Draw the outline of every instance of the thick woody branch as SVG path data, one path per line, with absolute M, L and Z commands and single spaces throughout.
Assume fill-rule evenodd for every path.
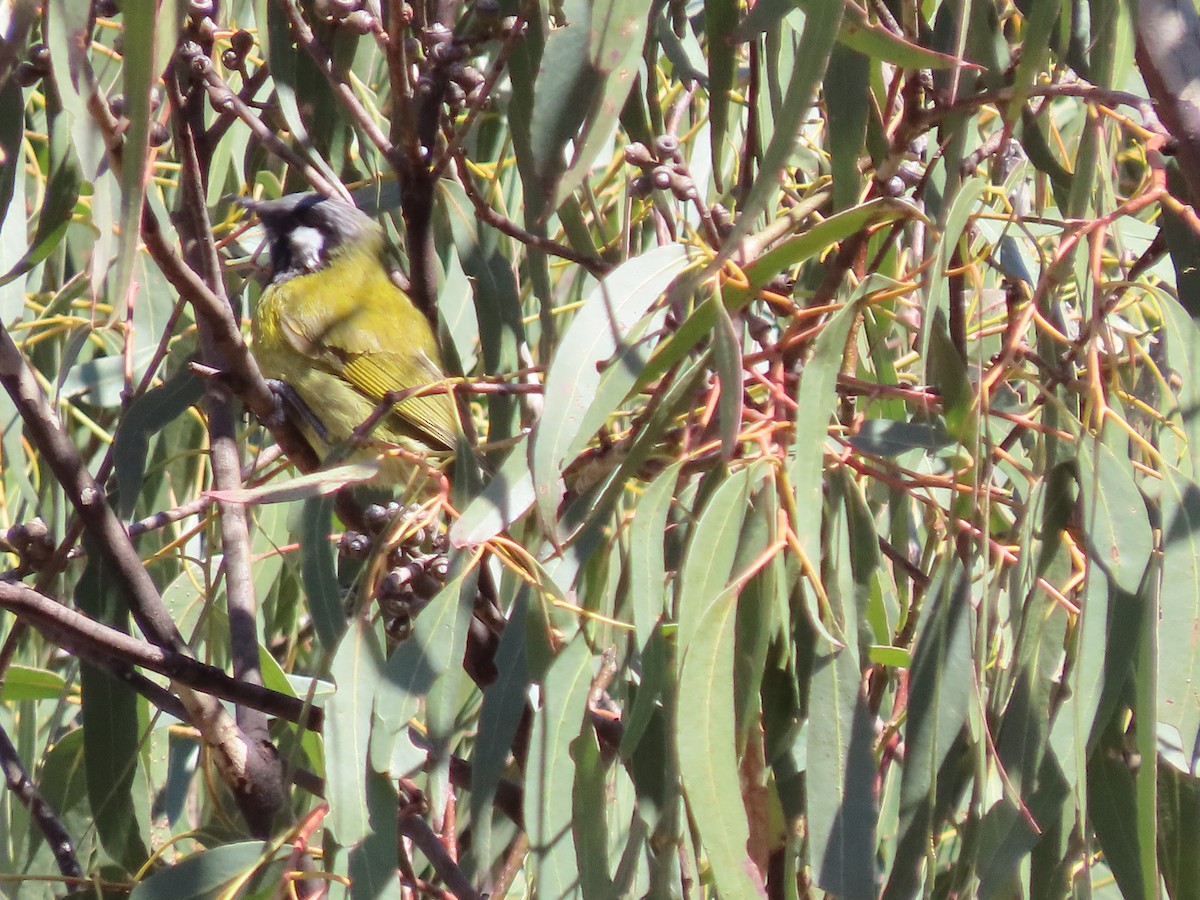
M 158 646 L 177 652 L 185 650 L 185 643 L 121 524 L 107 502 L 102 488 L 91 476 L 77 450 L 61 427 L 44 394 L 6 328 L 0 327 L 0 383 L 9 394 L 24 422 L 31 439 L 63 488 L 84 527 L 111 570 L 137 624 L 150 640 Z
M 258 368 L 244 340 L 231 308 L 212 292 L 199 276 L 182 260 L 167 241 L 156 218 L 148 208 L 143 211 L 142 237 L 151 256 L 169 282 L 192 306 L 198 318 L 206 317 L 212 329 L 212 337 L 221 349 L 227 366 L 221 375 L 260 421 L 269 422 L 272 434 L 292 463 L 303 471 L 314 471 L 319 465 L 319 459 L 297 428 L 285 419 L 276 416 L 276 400 Z
M 400 817 L 399 827 L 401 834 L 412 840 L 414 844 L 424 855 L 458 900 L 481 900 L 482 896 L 474 888 L 468 878 L 425 820 L 415 813 Z
M 179 231 L 191 266 L 203 279 L 224 306 L 228 307 L 220 261 L 208 219 L 198 137 L 203 128 L 203 95 L 194 89 L 186 99 L 176 79 L 167 82 L 172 101 L 176 142 L 181 158 L 182 200 L 179 213 Z M 261 686 L 257 631 L 257 607 L 250 567 L 250 541 L 248 517 L 244 505 L 217 502 L 229 620 L 230 644 L 235 679 Z M 238 705 L 235 717 L 247 740 L 246 776 L 234 794 L 245 817 L 257 837 L 268 837 L 274 816 L 286 800 L 278 755 L 270 739 L 267 717 L 254 708 Z M 219 492 L 241 488 L 240 452 L 233 396 L 227 383 L 217 380 L 210 381 L 206 394 L 213 485 Z M 204 362 L 223 370 L 227 367 L 221 345 L 214 339 L 209 317 L 199 317 L 197 323 Z
M 7 787 L 26 809 L 45 839 L 55 857 L 60 873 L 69 878 L 82 878 L 83 871 L 77 858 L 75 845 L 69 834 L 58 818 L 56 812 L 44 798 L 24 768 L 16 748 L 12 743 L 6 731 L 0 725 L 0 767 L 3 771 Z
M 170 678 L 175 686 L 197 691 L 238 704 L 244 704 L 311 730 L 320 730 L 323 724 L 323 711 L 305 705 L 301 700 L 259 686 L 238 681 L 219 669 L 201 662 L 190 656 L 165 650 L 142 641 L 125 632 L 107 626 L 23 584 L 0 581 L 0 605 L 34 627 L 49 640 L 76 656 L 117 673 L 134 665 Z M 187 720 L 192 721 L 190 708 Z

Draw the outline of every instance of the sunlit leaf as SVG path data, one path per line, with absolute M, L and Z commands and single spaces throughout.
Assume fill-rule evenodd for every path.
M 633 259 L 610 273 L 587 299 L 562 338 L 556 357 L 546 376 L 545 405 L 529 451 L 538 507 L 545 521 L 553 523 L 559 495 L 558 482 L 564 463 L 578 453 L 632 387 L 641 368 L 630 342 L 639 336 L 632 330 L 645 316 L 689 259 L 686 247 L 671 244 Z M 605 392 L 599 389 L 607 374 Z
M 713 868 L 714 876 L 723 895 L 751 898 L 767 896 L 761 876 L 746 854 L 748 827 L 741 801 L 735 743 L 733 696 L 734 629 L 737 592 L 727 591 L 711 602 L 699 620 L 696 635 L 685 653 L 679 676 L 679 706 L 689 712 L 677 734 L 680 775 L 692 818 Z

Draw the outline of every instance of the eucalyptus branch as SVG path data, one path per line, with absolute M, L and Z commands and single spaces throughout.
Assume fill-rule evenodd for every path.
M 1067 81 L 1033 86 L 1024 92 L 1026 98 L 1074 98 L 1111 107 L 1127 106 L 1137 110 L 1145 127 L 1157 134 L 1168 134 L 1160 120 L 1153 102 L 1128 92 L 1102 88 L 1079 81 Z M 917 134 L 928 130 L 949 116 L 971 112 L 987 105 L 1002 106 L 1012 102 L 1017 95 L 1016 88 L 1007 87 L 957 98 L 956 102 L 916 112 L 908 125 L 914 133 L 907 136 L 911 140 Z
M 310 730 L 320 730 L 324 723 L 321 709 L 306 706 L 302 700 L 260 686 L 243 683 L 225 673 L 186 654 L 173 652 L 144 642 L 129 634 L 101 623 L 23 584 L 0 581 L 0 606 L 32 625 L 52 642 L 79 657 L 115 673 L 135 665 L 169 678 L 174 686 L 196 691 L 238 704 L 245 704 L 276 717 L 302 726 Z M 194 721 L 195 710 L 186 706 L 188 721 Z
M 0 380 L 24 421 L 32 442 L 37 446 L 109 567 L 136 622 L 149 639 L 159 646 L 177 652 L 182 651 L 186 645 L 120 522 L 107 502 L 102 487 L 93 479 L 78 452 L 62 429 L 46 398 L 7 329 L 0 325 Z
M 387 159 L 392 160 L 395 148 L 346 82 L 335 70 L 332 63 L 333 55 L 317 38 L 307 23 L 298 5 L 292 0 L 276 0 L 276 4 L 286 15 L 297 45 L 305 51 L 328 82 L 333 92 L 355 123 Z
M 312 165 L 263 123 L 260 116 L 241 99 L 218 74 L 212 61 L 195 42 L 187 41 L 180 45 L 179 56 L 188 66 L 192 74 L 203 86 L 214 108 L 223 115 L 232 115 L 247 125 L 254 136 L 268 151 L 303 174 L 312 186 L 323 195 L 349 201 L 349 196 L 344 186 L 337 182 L 330 182 L 316 167 Z
M 45 396 L 8 331 L 0 325 L 0 380 L 25 422 L 28 433 L 63 488 L 84 529 L 103 558 L 118 590 L 144 634 L 161 650 L 169 651 L 173 656 L 187 658 L 191 654 L 124 529 L 107 502 L 101 486 L 91 477 L 80 455 L 59 424 Z M 247 779 L 247 763 L 253 764 L 259 756 L 214 697 L 197 693 L 185 685 L 177 684 L 178 695 L 202 734 L 224 779 L 235 791 L 239 785 L 255 791 L 263 779 Z M 114 166 L 120 166 L 120 143 L 116 135 L 106 132 Z M 90 108 L 102 107 L 107 114 L 107 104 L 92 101 Z M 143 222 L 154 216 L 144 209 Z
M 269 67 L 265 64 L 258 67 L 252 75 L 246 78 L 240 90 L 234 96 L 234 103 L 226 105 L 217 118 L 209 127 L 205 136 L 207 146 L 215 146 L 235 121 L 241 120 L 253 130 L 255 126 L 254 122 L 248 121 L 242 113 L 253 114 L 252 102 L 259 89 L 265 84 L 270 74 Z M 223 79 L 219 79 L 221 84 L 232 94 L 232 90 Z M 217 106 L 217 100 L 213 99 L 213 103 Z M 255 121 L 261 123 L 256 116 Z
M 204 129 L 202 97 L 194 93 L 185 98 L 176 79 L 170 78 L 167 86 L 171 94 L 176 143 L 181 157 L 182 196 L 179 229 L 191 268 L 202 276 L 223 307 L 227 307 L 221 265 L 208 218 L 196 131 Z M 245 683 L 262 686 L 257 631 L 257 607 L 250 565 L 250 539 L 247 512 L 244 505 L 217 502 L 229 618 L 230 647 L 235 678 Z M 246 738 L 245 776 L 230 785 L 248 823 L 257 837 L 268 837 L 274 817 L 286 800 L 278 754 L 271 742 L 266 716 L 251 707 L 238 705 L 235 718 Z M 220 492 L 241 488 L 240 452 L 231 390 L 225 381 L 209 380 L 206 395 L 213 486 Z M 220 342 L 214 339 L 211 317 L 199 316 L 197 321 L 202 355 L 207 362 L 224 370 L 226 363 Z
M 59 819 L 55 810 L 42 796 L 36 785 L 28 775 L 17 751 L 4 728 L 0 724 L 0 766 L 3 770 L 7 787 L 25 808 L 45 839 L 55 858 L 61 873 L 68 878 L 81 878 L 84 873 L 77 858 L 74 842 Z
M 580 253 L 568 246 L 553 240 L 536 235 L 519 226 L 493 208 L 479 193 L 472 180 L 466 160 L 460 151 L 455 152 L 453 173 L 464 189 L 475 210 L 478 220 L 528 246 L 554 256 L 568 260 L 584 267 L 595 277 L 601 278 L 612 269 L 612 265 L 599 258 Z
M 108 672 L 145 698 L 159 710 L 175 717 L 180 721 L 196 728 L 188 710 L 175 695 L 132 667 L 121 667 L 113 666 Z M 323 797 L 325 788 L 323 779 L 308 769 L 292 766 L 285 774 L 292 783 L 318 797 Z M 246 708 L 246 704 L 239 704 L 239 708 Z
M 424 855 L 458 900 L 482 900 L 482 895 L 477 891 L 426 821 L 420 815 L 414 814 L 401 815 L 399 826 L 401 834 L 411 839 Z

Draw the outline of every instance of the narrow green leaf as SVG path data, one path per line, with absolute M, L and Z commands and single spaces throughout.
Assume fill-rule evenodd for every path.
M 474 832 L 472 855 L 480 869 L 491 864 L 493 847 L 493 800 L 508 763 L 511 750 L 527 705 L 531 677 L 526 657 L 525 642 L 529 592 L 526 588 L 517 599 L 496 652 L 497 680 L 484 689 L 475 743 L 470 755 L 472 776 L 470 796 L 471 821 L 482 824 Z
M 1028 804 L 1037 788 L 1048 738 L 1055 680 L 1061 666 L 1062 651 L 1068 625 L 1066 612 L 1049 598 L 1038 593 L 1028 601 L 1025 622 L 1017 637 L 1012 691 L 1004 710 L 996 742 L 996 749 L 1009 781 L 1024 803 Z
M 59 674 L 49 670 L 14 664 L 6 668 L 3 683 L 0 687 L 0 701 L 11 702 L 30 700 L 57 699 L 61 697 L 66 687 L 66 680 Z
M 377 460 L 365 460 L 326 468 L 280 482 L 271 482 L 257 487 L 206 491 L 204 495 L 220 502 L 262 506 L 272 504 L 314 499 L 331 495 L 349 485 L 361 483 L 370 480 L 379 474 L 381 463 Z
M 840 211 L 856 206 L 862 193 L 863 177 L 859 169 L 859 159 L 863 155 L 871 94 L 870 87 L 870 58 L 839 43 L 833 49 L 825 77 L 823 92 L 829 131 L 829 148 L 833 181 L 833 208 Z
M 1096 440 L 1083 441 L 1078 457 L 1080 489 L 1084 520 L 1084 531 L 1091 557 L 1120 588 L 1130 594 L 1137 594 L 1153 548 L 1153 537 L 1144 500 L 1133 479 L 1132 467 L 1128 459 L 1121 460 L 1107 444 Z
M 746 853 L 749 829 L 741 796 L 734 713 L 734 666 L 737 593 L 728 590 L 712 601 L 701 617 L 695 635 L 684 654 L 679 676 L 678 704 L 681 711 L 676 736 L 681 781 L 693 821 L 711 865 L 720 896 L 746 898 L 767 896 L 761 875 Z
M 246 841 L 221 845 L 189 855 L 175 865 L 157 871 L 137 884 L 130 895 L 130 900 L 192 900 L 211 896 L 236 878 L 272 859 L 282 858 L 292 851 L 290 847 L 281 848 L 264 859 L 264 844 L 259 841 Z
M 760 171 L 721 250 L 721 258 L 729 258 L 775 194 L 779 175 L 791 157 L 801 126 L 812 107 L 815 93 L 823 78 L 833 44 L 841 24 L 845 3 L 816 3 L 807 11 L 804 30 L 795 54 L 795 61 L 782 109 L 774 122 L 774 131 L 764 152 Z
M 1052 739 L 1069 781 L 1073 787 L 1078 777 L 1085 773 L 1088 752 L 1094 739 L 1099 736 L 1096 724 L 1105 674 L 1110 601 L 1108 579 L 1095 571 L 1088 580 L 1086 594 L 1073 635 L 1074 639 L 1070 677 L 1072 696 L 1055 718 Z M 1060 728 L 1067 731 L 1061 746 L 1056 738 Z
M 331 542 L 333 498 L 323 496 L 304 501 L 299 540 L 301 556 L 301 573 L 308 607 L 316 636 L 327 652 L 333 651 L 346 628 L 346 616 L 336 575 L 334 548 Z
M 52 0 L 48 6 L 43 34 L 49 48 L 56 92 L 66 116 L 56 116 L 52 130 L 62 127 L 73 148 L 73 156 L 79 160 L 85 178 L 90 180 L 98 176 L 106 154 L 106 148 L 98 127 L 87 109 L 87 95 L 96 87 L 91 58 L 87 55 L 90 44 L 88 37 L 90 5 L 67 0 Z
M 1149 898 L 1158 894 L 1160 884 L 1157 828 L 1159 749 L 1159 729 L 1155 727 L 1134 727 L 1134 750 L 1142 763 L 1135 768 L 1136 818 L 1143 894 Z M 1134 670 L 1134 700 L 1131 711 L 1135 723 L 1154 723 L 1158 707 L 1158 672 L 1156 662 L 1159 656 L 1161 624 L 1152 613 L 1142 618 Z M 1161 609 L 1161 558 L 1156 558 L 1152 566 L 1152 571 L 1138 599 L 1152 611 L 1156 608 Z
M 750 508 L 750 500 L 758 484 L 768 473 L 766 466 L 755 464 L 740 468 L 729 475 L 712 494 L 691 531 L 680 572 L 677 596 L 678 646 L 684 652 L 696 634 L 706 610 L 716 597 L 723 592 L 731 579 L 743 522 Z
M 731 285 L 725 289 L 725 298 L 730 310 L 735 311 L 755 296 L 757 290 L 786 270 L 818 255 L 848 237 L 870 226 L 910 217 L 923 218 L 911 204 L 891 198 L 878 198 L 839 212 L 821 221 L 799 234 L 783 241 L 746 266 L 744 270 L 749 282 L 748 288 L 741 289 Z
M 815 566 L 820 559 L 820 536 L 822 501 L 822 473 L 827 432 L 836 400 L 835 385 L 842 363 L 849 330 L 858 313 L 856 304 L 848 303 L 832 316 L 821 331 L 801 377 L 797 397 L 798 413 L 796 419 L 795 439 L 789 454 L 789 474 L 799 520 L 792 525 L 809 561 Z
M 0 149 L 8 161 L 19 157 L 23 133 L 24 99 L 22 91 L 14 80 L 3 78 L 0 87 Z M 24 230 L 24 210 L 12 205 L 17 185 L 18 166 L 9 165 L 0 169 L 0 221 L 6 221 L 10 216 L 18 221 Z
M 133 690 L 102 668 L 84 662 L 80 667 L 81 715 L 85 745 L 85 769 L 89 802 L 101 843 L 111 858 L 129 872 L 137 872 L 149 854 L 142 837 L 148 825 L 139 815 L 134 796 L 141 738 L 138 710 L 139 698 Z M 103 555 L 91 544 L 87 565 L 75 589 L 75 602 L 80 609 L 103 623 L 124 631 L 128 631 L 128 614 L 126 602 L 108 573 Z
M 1140 855 L 1134 780 L 1125 760 L 1120 735 L 1112 734 L 1110 728 L 1110 735 L 1092 754 L 1087 773 L 1088 808 L 1095 835 L 1124 898 L 1128 900 L 1148 900 L 1143 887 L 1143 873 Z
M 331 107 L 328 84 L 294 40 L 286 11 L 277 3 L 271 3 L 266 0 L 256 0 L 255 21 L 258 25 L 258 37 L 269 66 L 277 108 L 293 138 L 292 144 L 304 157 L 306 162 L 319 170 L 332 184 L 340 181 L 322 153 L 312 151 L 321 144 L 310 131 L 309 122 L 301 112 L 301 99 L 313 110 L 320 100 L 323 107 Z M 336 109 L 326 116 L 312 115 L 311 121 L 337 122 Z M 318 83 L 310 79 L 314 73 L 321 79 Z M 305 96 L 307 91 L 316 96 Z
M 1013 80 L 1014 98 L 1005 119 L 1011 123 L 1015 121 L 1017 115 L 1024 106 L 1029 91 L 1045 68 L 1050 51 L 1051 36 L 1059 17 L 1061 0 L 1042 0 L 1030 4 L 1021 11 L 1025 16 L 1023 40 Z
M 533 164 L 539 186 L 547 199 L 556 196 L 556 186 L 565 169 L 564 150 L 581 128 L 601 86 L 589 61 L 589 4 L 583 0 L 563 0 L 562 9 L 568 24 L 554 29 L 547 35 L 534 88 L 530 125 L 530 144 Z M 553 209 L 548 206 L 539 217 Z
M 738 7 L 736 0 L 704 0 L 704 27 L 708 68 L 709 124 L 713 172 L 719 190 L 724 190 L 721 183 L 726 139 L 729 128 L 730 92 L 733 87 L 736 68 L 736 47 L 733 37 L 737 25 Z
M 448 178 L 438 181 L 438 193 L 463 270 L 471 280 L 478 329 L 472 337 L 479 341 L 485 373 L 500 374 L 517 371 L 521 366 L 520 350 L 526 342 L 519 287 L 514 276 L 512 264 L 503 254 L 497 234 L 493 229 L 481 227 L 473 206 L 460 185 Z M 519 406 L 512 397 L 497 396 L 488 398 L 488 440 L 495 441 L 515 436 L 520 425 Z
M 900 421 L 889 419 L 870 419 L 863 423 L 858 433 L 848 438 L 851 445 L 859 451 L 882 457 L 894 457 L 913 449 L 936 451 L 954 443 L 947 434 L 945 428 L 936 422 Z
M 860 687 L 862 680 L 854 650 L 848 647 L 821 654 L 816 661 L 809 688 L 808 757 L 808 796 L 809 856 L 816 886 L 846 900 L 871 900 L 877 896 L 875 827 L 878 814 L 873 787 L 877 769 L 873 754 L 874 729 L 872 717 Z
M 939 773 L 966 720 L 975 673 L 971 654 L 969 578 L 956 563 L 951 574 L 942 578 L 939 589 L 927 592 L 926 603 L 932 605 L 931 617 L 917 639 L 910 676 L 908 714 L 904 729 L 907 756 L 901 781 L 899 814 L 901 827 L 895 861 L 884 895 L 888 899 L 917 896 L 921 871 L 936 823 L 933 816 Z
M 140 741 L 137 694 L 104 670 L 83 662 L 80 668 L 80 683 L 82 703 L 81 720 L 85 737 L 85 763 L 89 799 L 100 841 L 112 859 L 129 872 L 136 872 L 150 855 L 142 838 L 147 824 L 138 816 L 134 798 Z
M 643 368 L 635 384 L 635 389 L 642 389 L 663 376 L 667 371 L 687 357 L 716 326 L 719 315 L 715 307 L 720 301 L 715 292 L 697 306 L 672 333 L 657 345 L 651 357 Z
M 635 631 L 639 647 L 645 647 L 659 620 L 666 611 L 666 569 L 664 543 L 667 521 L 677 482 L 683 463 L 679 460 L 657 476 L 643 491 L 630 526 L 629 567 L 630 593 Z
M 624 759 L 633 756 L 638 749 L 640 740 L 654 717 L 661 714 L 660 702 L 664 692 L 670 688 L 668 682 L 674 672 L 668 671 L 674 660 L 673 649 L 661 623 L 652 632 L 642 647 L 640 679 L 634 699 L 623 719 L 624 730 L 621 739 L 620 754 Z
M 950 197 L 944 198 L 946 203 L 944 224 L 928 277 L 925 281 L 924 315 L 918 341 L 918 346 L 922 356 L 927 358 L 931 356 L 931 336 L 935 323 L 935 310 L 945 315 L 947 284 L 946 272 L 950 266 L 955 250 L 974 210 L 988 184 L 987 180 L 979 176 L 973 176 L 964 181 Z M 973 439 L 967 445 L 973 445 Z
M 73 147 L 69 140 L 68 127 L 64 116 L 58 116 L 52 121 L 50 138 L 51 168 L 46 186 L 43 205 L 38 215 L 36 232 L 23 256 L 0 279 L 0 288 L 25 274 L 48 257 L 64 236 L 73 216 L 82 183 L 82 177 Z
M 576 140 L 571 162 L 558 182 L 549 209 L 557 210 L 582 182 L 606 144 L 611 140 L 619 117 L 635 81 L 641 62 L 647 27 L 647 18 L 651 7 L 640 0 L 600 0 L 591 6 L 591 30 L 588 49 L 594 95 L 592 107 Z
M 1162 862 L 1162 873 L 1170 900 L 1200 900 L 1200 855 L 1194 851 L 1200 844 L 1200 781 L 1165 765 L 1160 773 L 1159 818 L 1159 851 Z
M 461 548 L 486 542 L 511 525 L 532 508 L 535 501 L 534 485 L 529 463 L 529 452 L 524 437 L 516 443 L 494 475 L 450 528 L 450 539 L 453 546 Z
M 121 12 L 124 35 L 122 47 L 122 68 L 125 111 L 128 123 L 122 144 L 120 179 L 121 195 L 116 254 L 116 272 L 112 290 L 115 297 L 124 298 L 128 292 L 135 266 L 145 188 L 151 125 L 151 88 L 158 74 L 158 64 L 155 57 L 160 6 L 157 2 L 131 4 Z M 174 4 L 167 4 L 167 12 L 174 12 Z M 176 23 L 170 22 L 173 31 Z
M 930 341 L 928 347 L 927 369 L 930 381 L 937 387 L 942 400 L 944 421 L 947 433 L 965 446 L 970 447 L 975 445 L 978 428 L 978 412 L 976 408 L 975 393 L 967 367 L 967 363 L 949 335 L 945 313 L 940 309 L 936 309 L 929 330 Z
M 762 557 L 781 538 L 778 532 L 780 498 L 776 490 L 766 487 L 756 493 L 743 525 L 734 571 L 739 577 L 753 566 L 760 567 L 743 589 L 738 606 L 736 626 L 737 657 L 735 667 L 735 713 L 738 726 L 738 754 L 743 755 L 750 736 L 760 725 L 761 687 L 772 643 L 787 625 L 781 624 L 782 610 L 788 605 L 778 599 L 789 590 L 782 552 L 773 552 L 765 565 Z
M 372 762 L 378 771 L 385 771 L 392 752 L 388 741 L 395 738 L 414 716 L 436 682 L 452 666 L 457 666 L 462 657 L 462 644 L 476 594 L 477 568 L 463 569 L 470 557 L 458 553 L 452 562 L 456 569 L 444 586 L 414 620 L 412 633 L 390 654 L 375 700 L 374 712 L 377 723 L 372 742 Z
M 575 776 L 571 747 L 581 733 L 591 678 L 592 657 L 582 634 L 578 634 L 555 659 L 542 688 L 542 707 L 536 714 L 531 740 L 525 789 L 525 821 L 538 884 L 538 896 L 556 899 L 574 895 L 578 888 L 580 866 L 572 835 L 572 799 Z
M 43 756 L 37 779 L 41 794 L 69 834 L 76 837 L 78 858 L 83 859 L 99 852 L 93 824 L 95 820 L 89 805 L 84 753 L 86 738 L 82 727 L 77 727 L 60 736 Z M 31 830 L 37 834 L 30 841 L 31 854 L 44 839 L 41 830 L 31 824 Z
M 1172 431 L 1164 429 L 1165 449 L 1169 463 L 1178 467 L 1193 480 L 1200 478 L 1200 329 L 1187 310 L 1173 296 L 1161 295 L 1156 297 L 1161 314 L 1168 363 L 1179 375 L 1173 394 L 1164 403 L 1164 412 L 1184 433 L 1186 440 L 1174 441 Z M 1163 230 L 1176 270 L 1176 281 L 1181 297 L 1200 297 L 1200 241 L 1184 223 L 1172 220 L 1165 209 Z
M 342 847 L 353 847 L 371 833 L 367 795 L 368 750 L 371 736 L 372 709 L 378 689 L 383 680 L 383 652 L 373 627 L 360 616 L 356 616 L 337 647 L 329 672 L 337 685 L 337 692 L 326 702 L 324 735 L 326 792 L 329 814 L 326 823 Z
M 608 801 L 606 797 L 605 772 L 598 741 L 594 729 L 586 728 L 571 745 L 571 755 L 575 762 L 575 777 L 572 794 L 573 824 L 572 828 L 579 868 L 579 887 L 584 898 L 600 898 L 613 896 L 613 880 L 608 871 Z
M 718 428 L 721 439 L 723 459 L 730 460 L 736 451 L 743 418 L 744 373 L 742 362 L 742 339 L 739 332 L 723 303 L 717 302 L 713 307 L 717 314 L 717 326 L 714 331 L 714 349 L 713 356 L 720 385 L 717 410 Z
M 545 522 L 554 522 L 560 493 L 558 483 L 563 467 L 574 458 L 632 388 L 642 364 L 632 365 L 628 355 L 634 351 L 629 342 L 638 336 L 633 330 L 687 263 L 687 248 L 673 243 L 636 257 L 609 273 L 578 311 L 559 343 L 547 374 L 543 412 L 530 445 L 530 456 L 538 507 Z M 602 363 L 612 360 L 607 372 L 601 373 Z M 600 395 L 601 380 L 606 380 L 606 390 Z
M 1168 469 L 1161 483 L 1162 553 L 1157 655 L 1158 675 L 1157 720 L 1174 725 L 1179 730 L 1184 747 L 1195 748 L 1200 737 L 1200 648 L 1195 636 L 1196 623 L 1200 621 L 1200 486 L 1174 469 Z
M 365 800 L 371 831 L 360 844 L 351 850 L 348 861 L 348 869 L 352 882 L 349 894 L 351 898 L 376 898 L 401 896 L 402 892 L 396 860 L 399 841 L 397 809 L 400 801 L 396 787 L 390 776 L 368 770 L 366 774 Z
M 473 610 L 479 598 L 479 568 L 470 554 L 457 554 L 452 558 L 449 585 L 453 588 L 455 603 L 447 603 L 448 612 L 453 614 L 438 628 L 411 635 L 405 643 L 414 643 L 414 638 L 430 658 L 434 653 L 433 644 L 447 657 L 444 667 L 429 689 L 425 699 L 426 723 L 430 762 L 428 794 L 434 810 L 444 809 L 449 797 L 449 768 L 452 749 L 457 736 L 456 727 L 462 701 L 462 687 L 470 683 L 464 667 L 457 662 L 463 659 Z M 395 673 L 389 664 L 388 676 Z
M 113 443 L 113 456 L 118 488 L 120 514 L 126 518 L 133 513 L 143 483 L 151 437 L 197 402 L 203 394 L 204 384 L 194 373 L 185 369 L 135 399 L 125 410 L 118 424 Z
M 944 70 L 955 68 L 977 68 L 975 65 L 948 54 L 938 52 L 916 44 L 895 33 L 881 24 L 871 22 L 862 7 L 855 3 L 847 3 L 844 19 L 838 34 L 838 43 L 873 60 L 879 60 L 904 69 L 921 69 Z M 811 0 L 802 5 L 811 8 Z
M 10 270 L 25 253 L 28 245 L 26 179 L 17 177 L 19 166 L 5 166 L 0 169 L 0 214 L 3 218 L 0 228 L 0 271 Z M 0 150 L 6 159 L 16 159 L 20 155 L 25 123 L 23 92 L 13 79 L 4 80 L 0 90 Z M 0 289 L 0 320 L 7 323 L 18 320 L 23 314 L 26 295 L 26 278 L 18 277 Z M 23 10 L 25 15 L 36 14 L 36 8 Z M 12 416 L 5 415 L 5 421 L 11 421 Z

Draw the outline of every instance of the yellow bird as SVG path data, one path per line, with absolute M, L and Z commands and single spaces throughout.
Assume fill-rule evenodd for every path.
M 348 440 L 355 429 L 371 417 L 387 394 L 442 382 L 445 378 L 436 341 L 427 319 L 390 276 L 383 228 L 352 205 L 315 194 L 295 194 L 269 201 L 240 201 L 258 216 L 268 236 L 272 275 L 252 315 L 253 352 L 265 378 L 283 383 L 284 404 L 292 406 L 299 426 L 321 456 Z M 451 393 L 445 391 L 402 398 L 373 430 L 367 449 L 373 457 L 394 446 L 426 458 L 444 458 L 453 453 L 461 427 Z M 377 481 L 394 484 L 412 474 L 412 462 L 401 459 L 385 462 Z

